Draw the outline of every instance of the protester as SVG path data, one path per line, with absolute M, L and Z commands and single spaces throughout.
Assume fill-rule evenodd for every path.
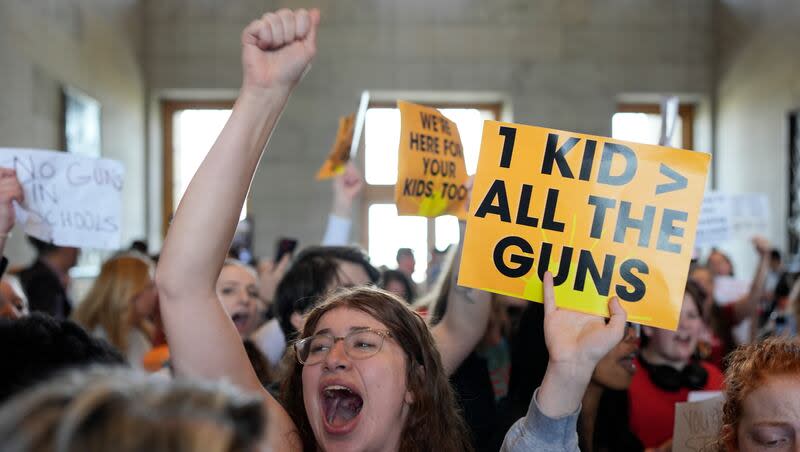
M 33 245 L 37 252 L 37 256 L 34 263 L 20 272 L 19 277 L 30 302 L 30 311 L 40 311 L 58 318 L 68 318 L 72 311 L 72 304 L 67 291 L 70 283 L 69 270 L 76 265 L 79 253 L 79 249 L 72 247 L 63 247 L 50 244 L 32 237 L 28 237 L 29 242 Z
M 725 402 L 723 407 L 721 432 L 719 444 L 721 450 L 748 452 L 771 450 L 782 451 L 796 451 L 800 446 L 800 343 L 797 338 L 791 339 L 770 338 L 763 341 L 742 347 L 731 354 L 725 377 Z
M 699 338 L 705 326 L 701 314 L 703 297 L 699 287 L 691 281 L 687 283 L 683 299 L 679 323 L 676 332 L 647 326 L 642 327 L 642 343 L 640 352 L 634 362 L 637 370 L 628 390 L 629 400 L 630 428 L 646 448 L 655 448 L 664 446 L 672 437 L 675 415 L 675 403 L 687 401 L 689 391 L 714 390 L 722 389 L 723 377 L 721 372 L 711 364 L 698 360 L 694 356 Z
M 74 371 L 42 384 L 15 398 L 0 409 L 0 443 L 5 452 L 56 451 L 88 451 L 111 450 L 122 452 L 151 451 L 187 451 L 230 452 L 261 449 L 265 439 L 266 418 L 263 407 L 257 398 L 243 394 L 228 384 L 190 381 L 171 381 L 149 377 L 129 370 L 99 367 L 80 372 Z
M 628 427 L 627 391 L 636 370 L 633 361 L 638 346 L 633 328 L 628 327 L 623 339 L 598 362 L 583 396 L 578 421 L 578 443 L 584 452 L 600 451 L 617 452 L 639 452 L 645 449 Z M 512 340 L 512 363 L 508 396 L 498 410 L 501 420 L 499 430 L 504 431 L 506 427 L 525 415 L 534 391 L 542 382 L 548 367 L 549 355 L 545 335 L 545 324 L 546 318 L 544 305 L 531 302 L 522 315 L 518 329 Z
M 104 263 L 98 276 L 89 292 L 73 314 L 73 319 L 97 337 L 108 341 L 117 348 L 134 368 L 142 368 L 144 355 L 151 349 L 154 330 L 152 318 L 157 308 L 157 292 L 153 279 L 154 268 L 149 258 L 138 253 L 126 253 L 110 259 Z
M 16 276 L 6 274 L 0 277 L 0 318 L 15 319 L 22 317 L 29 314 L 27 299 Z
M 314 436 L 309 436 L 268 393 L 264 391 L 249 365 L 238 335 L 220 306 L 211 284 L 220 269 L 239 214 L 237 205 L 241 205 L 265 143 L 288 96 L 314 54 L 318 12 L 280 10 L 252 23 L 243 34 L 244 83 L 231 117 L 190 184 L 173 221 L 163 247 L 158 273 L 161 308 L 176 372 L 208 378 L 226 377 L 242 388 L 262 394 L 269 409 L 270 425 L 276 433 L 269 435 L 274 450 L 296 450 L 301 447 L 345 445 L 349 447 L 387 445 L 396 449 L 411 443 L 422 449 L 464 450 L 466 440 L 445 377 L 448 368 L 453 370 L 474 345 L 463 339 L 474 326 L 474 312 L 488 313 L 488 304 L 476 298 L 471 290 L 451 291 L 453 316 L 430 334 L 421 319 L 397 299 L 371 288 L 350 295 L 364 294 L 373 301 L 365 306 L 394 315 L 390 318 L 344 308 L 330 310 L 326 315 L 309 313 L 302 337 L 319 334 L 316 323 L 338 336 L 347 336 L 353 328 L 368 327 L 400 336 L 396 339 L 383 337 L 386 348 L 373 359 L 350 361 L 340 346 L 318 366 L 294 366 L 298 375 L 302 375 L 302 399 Z M 286 393 L 286 398 L 297 400 L 298 393 Z M 219 180 L 229 181 L 229 186 L 221 189 Z M 213 216 L 208 214 L 209 205 L 215 209 Z M 370 399 L 372 393 L 386 396 Z M 347 307 L 348 295 L 340 303 Z M 421 418 L 418 413 L 431 414 Z
M 245 338 L 255 331 L 262 323 L 259 313 L 259 306 L 261 302 L 259 297 L 258 276 L 253 268 L 241 262 L 228 258 L 223 265 L 220 274 L 216 281 L 216 293 L 225 311 L 231 319 L 240 335 Z
M 0 373 L 0 404 L 10 397 L 64 370 L 75 368 L 82 368 L 93 364 L 122 365 L 125 361 L 118 351 L 107 342 L 90 336 L 85 330 L 72 321 L 56 319 L 41 313 L 34 313 L 18 320 L 8 320 L 0 319 L 0 354 L 3 358 L 4 371 Z
M 752 321 L 753 334 L 757 328 L 757 322 L 759 303 L 764 293 L 764 287 L 768 270 L 769 260 L 769 242 L 760 237 L 754 237 L 753 245 L 759 257 L 759 262 L 750 284 L 748 293 L 738 299 L 726 304 L 722 305 L 715 299 L 716 279 L 710 265 L 713 260 L 709 256 L 709 266 L 694 265 L 690 270 L 689 278 L 699 285 L 702 308 L 701 313 L 710 334 L 708 338 L 710 349 L 707 353 L 706 360 L 718 368 L 723 369 L 725 365 L 724 359 L 736 346 L 733 329 L 743 322 Z M 720 262 L 728 262 L 722 258 L 718 258 L 717 266 L 725 265 Z
M 412 278 L 412 276 L 415 270 L 415 258 L 413 252 L 410 248 L 399 248 L 397 252 L 396 258 L 397 264 L 397 270 L 405 274 L 408 278 Z
M 627 316 L 616 297 L 609 302 L 610 319 L 607 323 L 600 317 L 557 308 L 553 287 L 552 273 L 546 272 L 543 283 L 544 317 L 544 333 L 549 359 L 541 384 L 534 392 L 526 416 L 515 423 L 506 435 L 500 452 L 521 451 L 580 451 L 576 426 L 581 410 L 581 404 L 600 362 L 619 345 L 625 336 Z
M 15 223 L 15 212 L 13 208 L 13 202 L 24 202 L 24 192 L 17 178 L 14 170 L 0 167 L 0 277 L 4 275 L 8 262 L 3 253 L 6 241 L 10 236 L 12 230 Z
M 410 304 L 413 304 L 416 298 L 416 291 L 412 281 L 403 273 L 397 270 L 387 270 L 382 273 L 379 286 L 383 289 L 393 293 Z

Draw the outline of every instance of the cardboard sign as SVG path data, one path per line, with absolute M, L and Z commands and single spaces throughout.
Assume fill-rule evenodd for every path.
M 720 395 L 700 401 L 680 403 L 676 403 L 672 450 L 672 452 L 700 452 L 716 450 L 712 447 L 717 440 L 722 424 L 722 407 L 725 399 Z
M 764 235 L 770 226 L 770 211 L 767 195 L 758 193 L 730 194 L 720 192 L 708 192 L 704 198 L 699 219 L 695 243 L 696 247 L 709 247 L 721 245 L 730 240 L 749 240 L 756 235 Z
M 401 131 L 398 155 L 398 177 L 395 189 L 395 200 L 399 215 L 414 215 L 428 217 L 435 217 L 443 215 L 454 215 L 463 220 L 466 216 L 468 189 L 466 185 L 468 178 L 464 161 L 463 148 L 456 124 L 448 119 L 436 109 L 401 101 L 397 101 L 401 114 Z
M 354 134 L 355 118 L 354 113 L 347 116 L 340 117 L 339 121 L 339 125 L 336 138 L 327 158 L 318 172 L 316 176 L 317 181 L 331 178 L 343 174 L 346 163 L 350 160 L 350 152 Z
M 122 210 L 121 194 L 124 180 L 124 167 L 119 161 L 91 158 L 63 152 L 9 148 L 0 148 L 0 167 L 14 169 L 24 190 L 25 202 L 21 205 L 15 205 L 18 224 L 22 226 L 26 233 L 41 240 L 61 246 L 109 249 L 118 249 L 120 245 L 120 234 Z
M 607 301 L 612 296 L 618 296 L 630 321 L 674 330 L 677 326 L 710 158 L 708 154 L 529 126 L 486 120 L 468 220 L 458 284 L 540 302 L 542 290 L 541 279 L 547 270 L 553 272 L 558 306 L 608 317 Z

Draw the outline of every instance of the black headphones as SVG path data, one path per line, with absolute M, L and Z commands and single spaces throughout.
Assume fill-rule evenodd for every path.
M 651 365 L 644 360 L 640 353 L 639 361 L 642 366 L 648 373 L 653 384 L 664 391 L 675 392 L 685 387 L 691 390 L 700 390 L 704 388 L 708 380 L 708 373 L 704 367 L 694 359 L 689 363 L 680 371 L 668 365 Z

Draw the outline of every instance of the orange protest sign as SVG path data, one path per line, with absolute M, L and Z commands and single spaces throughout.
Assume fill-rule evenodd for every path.
M 523 125 L 486 120 L 468 220 L 458 284 L 541 302 L 542 278 L 547 270 L 553 272 L 557 302 L 561 307 L 608 317 L 607 301 L 612 296 L 618 296 L 631 322 L 675 330 L 677 326 L 710 159 L 708 154 Z
M 353 138 L 355 121 L 353 114 L 339 118 L 339 125 L 336 138 L 327 158 L 318 172 L 316 176 L 316 180 L 322 180 L 334 177 L 343 173 L 345 165 L 350 160 L 350 150 Z
M 395 190 L 395 200 L 399 214 L 432 217 L 450 214 L 463 219 L 466 215 L 466 206 L 468 190 L 465 185 L 468 178 L 464 161 L 463 148 L 456 124 L 448 119 L 436 109 L 398 100 L 398 107 L 401 113 L 401 131 L 398 155 L 398 178 Z

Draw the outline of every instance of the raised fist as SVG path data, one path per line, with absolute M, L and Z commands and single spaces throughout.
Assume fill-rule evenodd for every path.
M 318 9 L 309 10 L 301 9 L 293 11 L 285 8 L 276 12 L 264 14 L 261 18 L 250 23 L 242 32 L 243 89 L 253 88 L 268 89 L 276 88 L 290 90 L 294 87 L 308 68 L 316 52 L 316 33 L 320 16 Z

